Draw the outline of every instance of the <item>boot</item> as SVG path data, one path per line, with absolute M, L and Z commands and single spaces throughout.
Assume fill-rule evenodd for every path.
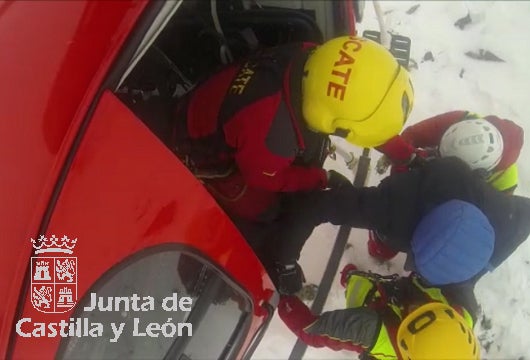
M 305 280 L 302 269 L 298 263 L 294 262 L 295 263 L 285 264 L 276 263 L 275 270 L 275 283 L 277 287 L 280 294 L 285 295 L 292 295 L 296 293 L 302 289 L 302 285 Z

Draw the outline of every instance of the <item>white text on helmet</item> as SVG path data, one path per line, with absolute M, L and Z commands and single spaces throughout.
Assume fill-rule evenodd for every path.
M 349 51 L 353 53 L 359 51 L 362 47 L 362 43 L 360 39 L 351 37 L 342 44 L 342 49 L 339 50 L 338 55 L 338 59 L 334 63 L 333 68 L 331 73 L 332 77 L 335 81 L 328 81 L 327 95 L 341 100 L 342 102 L 344 99 L 352 68 L 347 65 L 353 65 L 356 59 L 346 52 Z M 345 64 L 348 68 L 344 69 Z

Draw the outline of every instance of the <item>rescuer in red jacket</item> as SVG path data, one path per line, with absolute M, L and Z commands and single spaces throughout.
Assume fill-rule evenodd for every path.
M 524 142 L 524 133 L 523 129 L 511 121 L 493 115 L 482 117 L 466 111 L 452 111 L 429 118 L 405 129 L 401 135 L 388 142 L 378 149 L 386 154 L 378 162 L 377 169 L 379 173 L 384 173 L 389 165 L 393 164 L 392 172 L 408 171 L 408 165 L 403 163 L 402 159 L 410 159 L 412 154 L 421 157 L 456 156 L 466 162 L 473 170 L 480 171 L 487 181 L 498 190 L 511 194 L 517 186 L 518 180 L 518 171 L 516 163 Z M 379 236 L 375 231 L 369 231 L 368 250 L 371 256 L 387 261 L 397 255 L 395 251 L 387 247 L 380 241 Z
M 524 142 L 524 132 L 521 127 L 509 120 L 503 119 L 493 115 L 482 117 L 466 111 L 452 111 L 429 118 L 405 129 L 400 136 L 399 142 L 396 137 L 379 148 L 393 163 L 398 163 L 403 159 L 409 159 L 413 153 L 419 149 L 426 150 L 428 154 L 443 156 L 457 156 L 467 163 L 473 169 L 479 169 L 484 171 L 488 182 L 501 191 L 513 191 L 517 184 L 517 169 L 515 164 L 518 158 Z M 418 155 L 427 154 L 420 151 Z
M 173 146 L 176 153 L 203 183 L 231 217 L 253 247 L 257 250 L 260 242 L 254 239 L 256 232 L 264 236 L 278 215 L 284 201 L 290 201 L 285 194 L 336 187 L 348 180 L 336 172 L 323 170 L 322 166 L 327 153 L 330 135 L 342 136 L 353 144 L 365 147 L 379 146 L 399 133 L 412 108 L 413 93 L 408 73 L 384 47 L 373 41 L 357 37 L 339 37 L 319 46 L 308 44 L 289 44 L 259 51 L 242 61 L 224 68 L 201 84 L 188 96 L 178 104 L 175 118 Z M 254 227 L 263 225 L 261 230 L 254 231 Z

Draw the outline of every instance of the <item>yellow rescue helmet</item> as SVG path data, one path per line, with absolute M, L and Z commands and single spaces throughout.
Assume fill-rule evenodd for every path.
M 461 315 L 449 306 L 442 303 L 435 302 L 422 305 L 404 318 L 399 327 L 397 335 L 397 344 L 402 358 L 409 360 L 419 360 L 438 359 L 449 360 L 454 359 L 462 360 L 479 359 L 480 351 L 478 343 L 473 331 Z
M 345 36 L 333 39 L 316 48 L 308 58 L 304 67 L 304 76 L 302 82 L 302 105 L 303 115 L 308 125 L 312 130 L 328 134 L 340 134 L 353 144 L 364 147 L 374 147 L 382 144 L 400 132 L 412 108 L 413 102 L 413 90 L 407 70 L 401 66 L 388 50 L 376 42 L 359 37 Z

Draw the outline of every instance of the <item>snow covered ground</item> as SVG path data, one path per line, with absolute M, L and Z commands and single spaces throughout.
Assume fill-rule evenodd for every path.
M 483 115 L 493 114 L 516 121 L 525 129 L 527 140 L 530 135 L 530 9 L 530 1 L 381 1 L 385 23 L 389 30 L 412 38 L 412 58 L 418 66 L 410 70 L 415 89 L 415 105 L 409 121 L 413 123 L 442 112 L 459 109 L 470 110 Z M 475 329 L 483 347 L 482 358 L 530 360 L 530 341 L 526 332 L 530 326 L 530 242 L 526 242 L 501 266 L 481 279 L 476 288 L 476 295 L 484 311 Z M 326 224 L 317 228 L 302 253 L 301 262 L 309 282 L 319 283 L 329 253 L 339 228 Z M 367 255 L 366 246 L 367 232 L 353 229 L 349 242 L 350 246 L 344 254 L 341 265 L 351 262 L 363 268 L 386 274 L 401 271 L 404 255 L 387 264 L 378 264 Z M 296 339 L 275 315 L 267 334 L 254 354 L 254 359 L 287 359 Z M 520 182 L 516 194 L 530 197 L 530 146 L 527 141 L 519 159 Z M 356 357 L 353 353 L 309 348 L 303 359 L 351 359 Z M 325 308 L 329 310 L 344 307 L 343 291 L 336 278 Z M 371 3 L 367 1 L 364 20 L 358 29 L 378 29 Z M 489 51 L 505 62 L 480 61 L 466 56 L 466 51 L 478 53 L 481 49 Z M 337 169 L 346 174 L 351 174 L 341 159 L 327 162 L 328 167 Z M 462 30 L 455 26 L 455 22 L 469 14 L 472 22 Z M 381 178 L 373 173 L 368 184 L 377 184 Z M 340 144 L 359 154 L 359 150 L 341 142 Z M 380 155 L 372 152 L 372 166 Z M 432 55 L 433 61 L 423 59 L 429 51 Z

